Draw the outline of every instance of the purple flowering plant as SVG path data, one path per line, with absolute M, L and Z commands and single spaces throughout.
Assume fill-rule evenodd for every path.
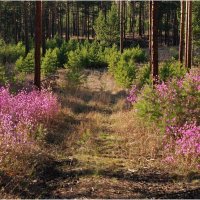
M 34 134 L 40 124 L 44 124 L 47 125 L 50 121 L 52 119 L 56 116 L 59 110 L 59 106 L 58 102 L 57 97 L 47 90 L 43 90 L 39 91 L 35 90 L 28 92 L 24 90 L 20 91 L 18 94 L 14 95 L 10 93 L 9 88 L 5 87 L 1 87 L 0 90 L 0 139 L 1 147 L 10 148 L 19 144 L 24 144 L 28 142 Z
M 147 120 L 155 122 L 164 134 L 164 145 L 165 149 L 169 152 L 170 159 L 166 159 L 166 161 L 169 160 L 174 162 L 175 161 L 171 158 L 176 156 L 189 157 L 194 159 L 198 162 L 200 155 L 200 87 L 200 69 L 195 69 L 187 73 L 184 78 L 178 79 L 176 78 L 166 82 L 162 82 L 153 88 L 148 85 L 144 86 L 139 92 L 134 85 L 127 99 L 127 100 L 133 104 L 133 107 L 136 111 L 138 115 Z

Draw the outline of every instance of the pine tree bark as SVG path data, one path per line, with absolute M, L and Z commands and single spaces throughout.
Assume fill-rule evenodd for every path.
M 188 47 L 187 58 L 188 66 L 187 64 L 188 69 L 191 69 L 192 63 L 192 1 L 188 1 Z
M 151 51 L 152 47 L 152 0 L 150 0 L 149 5 L 149 51 L 150 65 L 150 71 L 152 71 L 152 64 L 151 59 L 152 61 L 152 55 Z
M 173 28 L 173 43 L 174 47 L 176 45 L 178 45 L 178 23 L 177 14 L 177 10 L 175 10 L 174 13 Z
M 65 40 L 68 41 L 69 39 L 69 2 L 66 2 L 67 6 L 66 4 L 67 8 L 66 17 L 66 25 L 65 36 Z
M 46 52 L 46 35 L 45 37 L 46 32 L 46 28 L 45 23 L 46 19 L 45 6 L 45 2 L 42 2 L 42 56 L 44 56 Z
M 142 2 L 142 33 L 144 36 L 145 32 L 145 4 L 146 3 Z
M 127 22 L 126 24 L 127 20 L 125 19 L 127 19 L 126 15 L 127 11 L 126 13 L 127 9 L 127 4 L 126 6 L 125 1 L 122 1 L 123 5 L 123 37 L 125 41 L 126 39 L 126 26 Z
M 181 13 L 180 28 L 180 35 L 179 50 L 179 62 L 182 63 L 183 63 L 183 59 L 184 45 L 184 30 L 185 26 L 184 28 L 185 24 L 185 2 L 182 0 L 181 3 Z
M 79 41 L 79 2 L 77 2 L 77 24 L 76 22 L 77 30 L 77 38 Z
M 27 15 L 28 11 L 27 13 L 28 9 L 27 11 L 28 6 L 28 2 L 24 1 L 24 23 L 25 37 L 25 55 L 27 55 L 30 49 L 29 46 L 28 30 L 28 26 L 27 19 L 28 16 Z
M 41 46 L 42 30 L 42 2 L 40 1 L 35 1 L 36 5 L 35 24 L 35 69 L 34 80 L 34 84 L 40 91 L 41 87 L 41 65 L 40 67 L 41 55 L 40 50 Z
M 139 26 L 138 24 L 139 28 L 139 35 L 141 38 L 142 34 L 142 2 L 139 2 Z
M 134 41 L 135 35 L 135 31 L 134 27 L 135 23 L 135 2 L 133 1 L 131 2 L 132 8 L 132 37 Z
M 123 21 L 124 21 L 123 17 L 124 17 L 123 13 L 124 7 L 123 9 L 124 3 L 123 1 L 118 2 L 120 3 L 120 52 L 122 55 L 123 51 L 123 45 L 124 37 L 123 36 L 124 32 L 123 27 L 124 29 L 124 25 Z
M 158 82 L 158 2 L 154 0 L 152 2 L 152 51 L 151 49 L 152 55 L 152 65 L 153 81 L 153 85 L 157 84 Z
M 187 56 L 188 52 L 188 1 L 186 1 L 186 15 L 185 30 L 185 62 L 184 63 L 186 68 L 188 65 L 188 54 Z
M 90 19 L 89 6 L 87 9 L 87 38 L 89 41 L 90 33 Z
M 169 20 L 170 16 L 169 12 L 166 13 L 165 24 L 165 45 L 169 45 L 170 41 L 169 40 Z
M 51 35 L 53 39 L 55 35 L 55 19 L 56 17 L 55 10 L 54 6 L 56 5 L 51 5 L 53 6 L 52 11 L 51 15 L 52 13 L 51 18 Z M 52 1 L 52 3 L 53 3 L 53 2 Z

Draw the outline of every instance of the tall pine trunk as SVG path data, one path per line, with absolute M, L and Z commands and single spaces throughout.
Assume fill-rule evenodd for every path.
M 132 14 L 132 22 L 131 26 L 132 30 L 132 37 L 134 41 L 135 35 L 135 30 L 134 32 L 135 28 L 134 30 L 135 20 L 135 2 L 133 1 L 131 2 L 132 10 L 131 8 Z
M 192 1 L 188 1 L 188 46 L 187 51 L 188 49 L 187 56 L 187 65 L 188 69 L 190 69 L 192 64 Z
M 124 7 L 123 9 L 124 5 L 124 2 L 122 1 L 118 2 L 120 3 L 120 53 L 123 53 L 123 45 L 124 37 L 123 36 L 124 32 L 123 27 L 124 29 L 124 18 L 123 20 L 124 16 L 123 13 Z
M 35 1 L 36 5 L 35 24 L 35 68 L 34 81 L 34 85 L 39 89 L 41 89 L 41 65 L 40 67 L 41 61 L 41 54 L 40 50 L 41 46 L 42 30 L 42 2 L 40 1 Z
M 188 3 L 186 0 L 186 15 L 185 30 L 185 64 L 184 62 L 186 68 L 188 65 L 188 54 L 187 56 L 188 52 Z
M 185 2 L 182 0 L 181 3 L 181 13 L 180 28 L 180 35 L 179 50 L 179 62 L 182 63 L 183 63 L 183 59 L 184 43 L 184 36 L 185 20 Z
M 158 2 L 154 0 L 152 2 L 152 51 L 151 49 L 152 55 L 152 65 L 153 81 L 153 85 L 157 84 L 158 82 Z
M 76 18 L 77 22 L 76 24 L 77 28 L 77 38 L 79 41 L 79 2 L 77 2 L 77 20 Z
M 142 2 L 139 2 L 139 26 L 138 24 L 139 28 L 139 35 L 141 38 L 142 34 Z
M 66 41 L 70 40 L 69 39 L 69 2 L 66 2 L 67 6 L 66 4 L 67 8 L 66 17 L 66 23 L 65 36 Z
M 46 18 L 46 14 L 45 10 L 46 12 L 45 6 L 45 2 L 42 2 L 42 56 L 44 56 L 46 52 L 46 34 L 45 36 L 46 32 L 46 28 L 45 24 Z
M 150 65 L 150 71 L 152 71 L 152 65 L 151 58 L 152 60 L 152 55 L 151 51 L 152 47 L 151 44 L 152 46 L 152 1 L 150 0 L 149 5 L 149 51 Z
M 28 26 L 27 19 L 28 15 L 27 17 L 28 9 L 27 11 L 28 6 L 28 2 L 25 1 L 24 4 L 24 23 L 25 37 L 25 55 L 27 55 L 29 51 L 30 47 L 29 49 L 29 45 L 28 30 Z

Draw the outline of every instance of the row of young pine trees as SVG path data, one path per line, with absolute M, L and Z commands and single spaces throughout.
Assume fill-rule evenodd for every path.
M 179 54 L 179 60 L 187 69 L 191 68 L 192 60 L 192 5 L 192 1 L 181 1 L 181 8 L 180 31 Z M 159 1 L 151 0 L 149 2 L 149 44 L 150 66 L 151 70 L 153 79 L 153 84 L 158 84 L 158 11 Z M 40 67 L 41 51 L 40 51 L 42 39 L 42 1 L 36 1 L 35 4 L 36 4 L 35 27 L 35 69 L 34 84 L 37 88 L 41 89 L 41 78 Z M 124 1 L 119 1 L 120 11 L 120 52 L 123 53 L 124 35 L 124 28 L 123 21 L 124 13 L 123 15 L 124 9 Z

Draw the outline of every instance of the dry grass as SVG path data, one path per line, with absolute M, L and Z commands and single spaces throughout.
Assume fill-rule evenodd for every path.
M 157 168 L 169 171 L 185 173 L 189 172 L 184 168 L 181 172 L 180 170 L 180 166 L 169 165 L 163 162 L 163 159 L 166 155 L 163 149 L 162 140 L 163 136 L 155 124 L 146 124 L 135 115 L 134 111 L 131 110 L 130 106 L 126 101 L 126 91 L 123 90 L 116 85 L 112 77 L 107 73 L 100 71 L 92 71 L 88 70 L 86 71 L 88 78 L 84 85 L 75 89 L 68 84 L 63 71 L 61 71 L 61 78 L 58 80 L 57 85 L 60 99 L 62 103 L 62 112 L 52 128 L 51 132 L 47 137 L 52 144 L 56 146 L 56 151 L 58 151 L 58 155 L 62 154 L 62 156 L 71 155 L 81 161 L 83 165 L 88 165 L 88 161 L 92 167 L 96 168 L 104 166 L 122 166 L 125 168 L 131 168 L 135 169 L 144 168 Z M 64 148 L 65 152 L 64 154 L 62 153 Z
M 161 158 L 161 141 L 162 137 L 156 127 L 147 128 L 134 114 L 131 110 L 125 99 L 126 95 L 126 91 L 121 90 L 115 83 L 110 75 L 104 72 L 92 71 L 86 71 L 88 78 L 83 87 L 76 88 L 76 90 L 68 84 L 62 73 L 63 79 L 59 79 L 58 88 L 62 88 L 59 95 L 63 105 L 62 113 L 56 124 L 50 139 L 64 148 L 74 156 L 87 165 L 88 161 L 88 157 L 94 167 L 108 166 L 121 165 L 126 168 L 159 167 Z M 62 141 L 60 145 L 58 141 Z M 102 84 L 104 87 L 102 90 Z
M 120 170 L 124 170 L 134 172 L 143 169 L 157 169 L 171 172 L 184 173 L 181 171 L 177 172 L 178 166 L 167 165 L 163 162 L 164 152 L 162 148 L 162 136 L 157 127 L 153 124 L 150 126 L 139 119 L 130 108 L 130 106 L 126 101 L 126 92 L 117 86 L 110 75 L 104 72 L 99 72 L 87 71 L 88 75 L 87 82 L 82 86 L 75 89 L 73 86 L 70 86 L 65 78 L 65 71 L 59 71 L 59 78 L 55 89 L 61 102 L 62 106 L 61 112 L 51 125 L 46 136 L 42 141 L 38 141 L 38 145 L 33 148 L 29 148 L 18 151 L 18 153 L 12 155 L 5 165 L 0 168 L 13 176 L 18 170 L 19 176 L 26 175 L 33 175 L 37 170 L 37 166 L 51 159 L 59 161 L 70 157 L 78 160 L 78 167 L 92 170 L 94 174 L 98 175 L 102 171 L 107 170 L 111 171 Z M 5 198 L 9 198 L 9 194 L 5 194 Z M 188 173 L 188 170 L 183 172 Z M 19 154 L 20 151 L 24 153 Z M 4 193 L 0 192 L 3 196 Z

